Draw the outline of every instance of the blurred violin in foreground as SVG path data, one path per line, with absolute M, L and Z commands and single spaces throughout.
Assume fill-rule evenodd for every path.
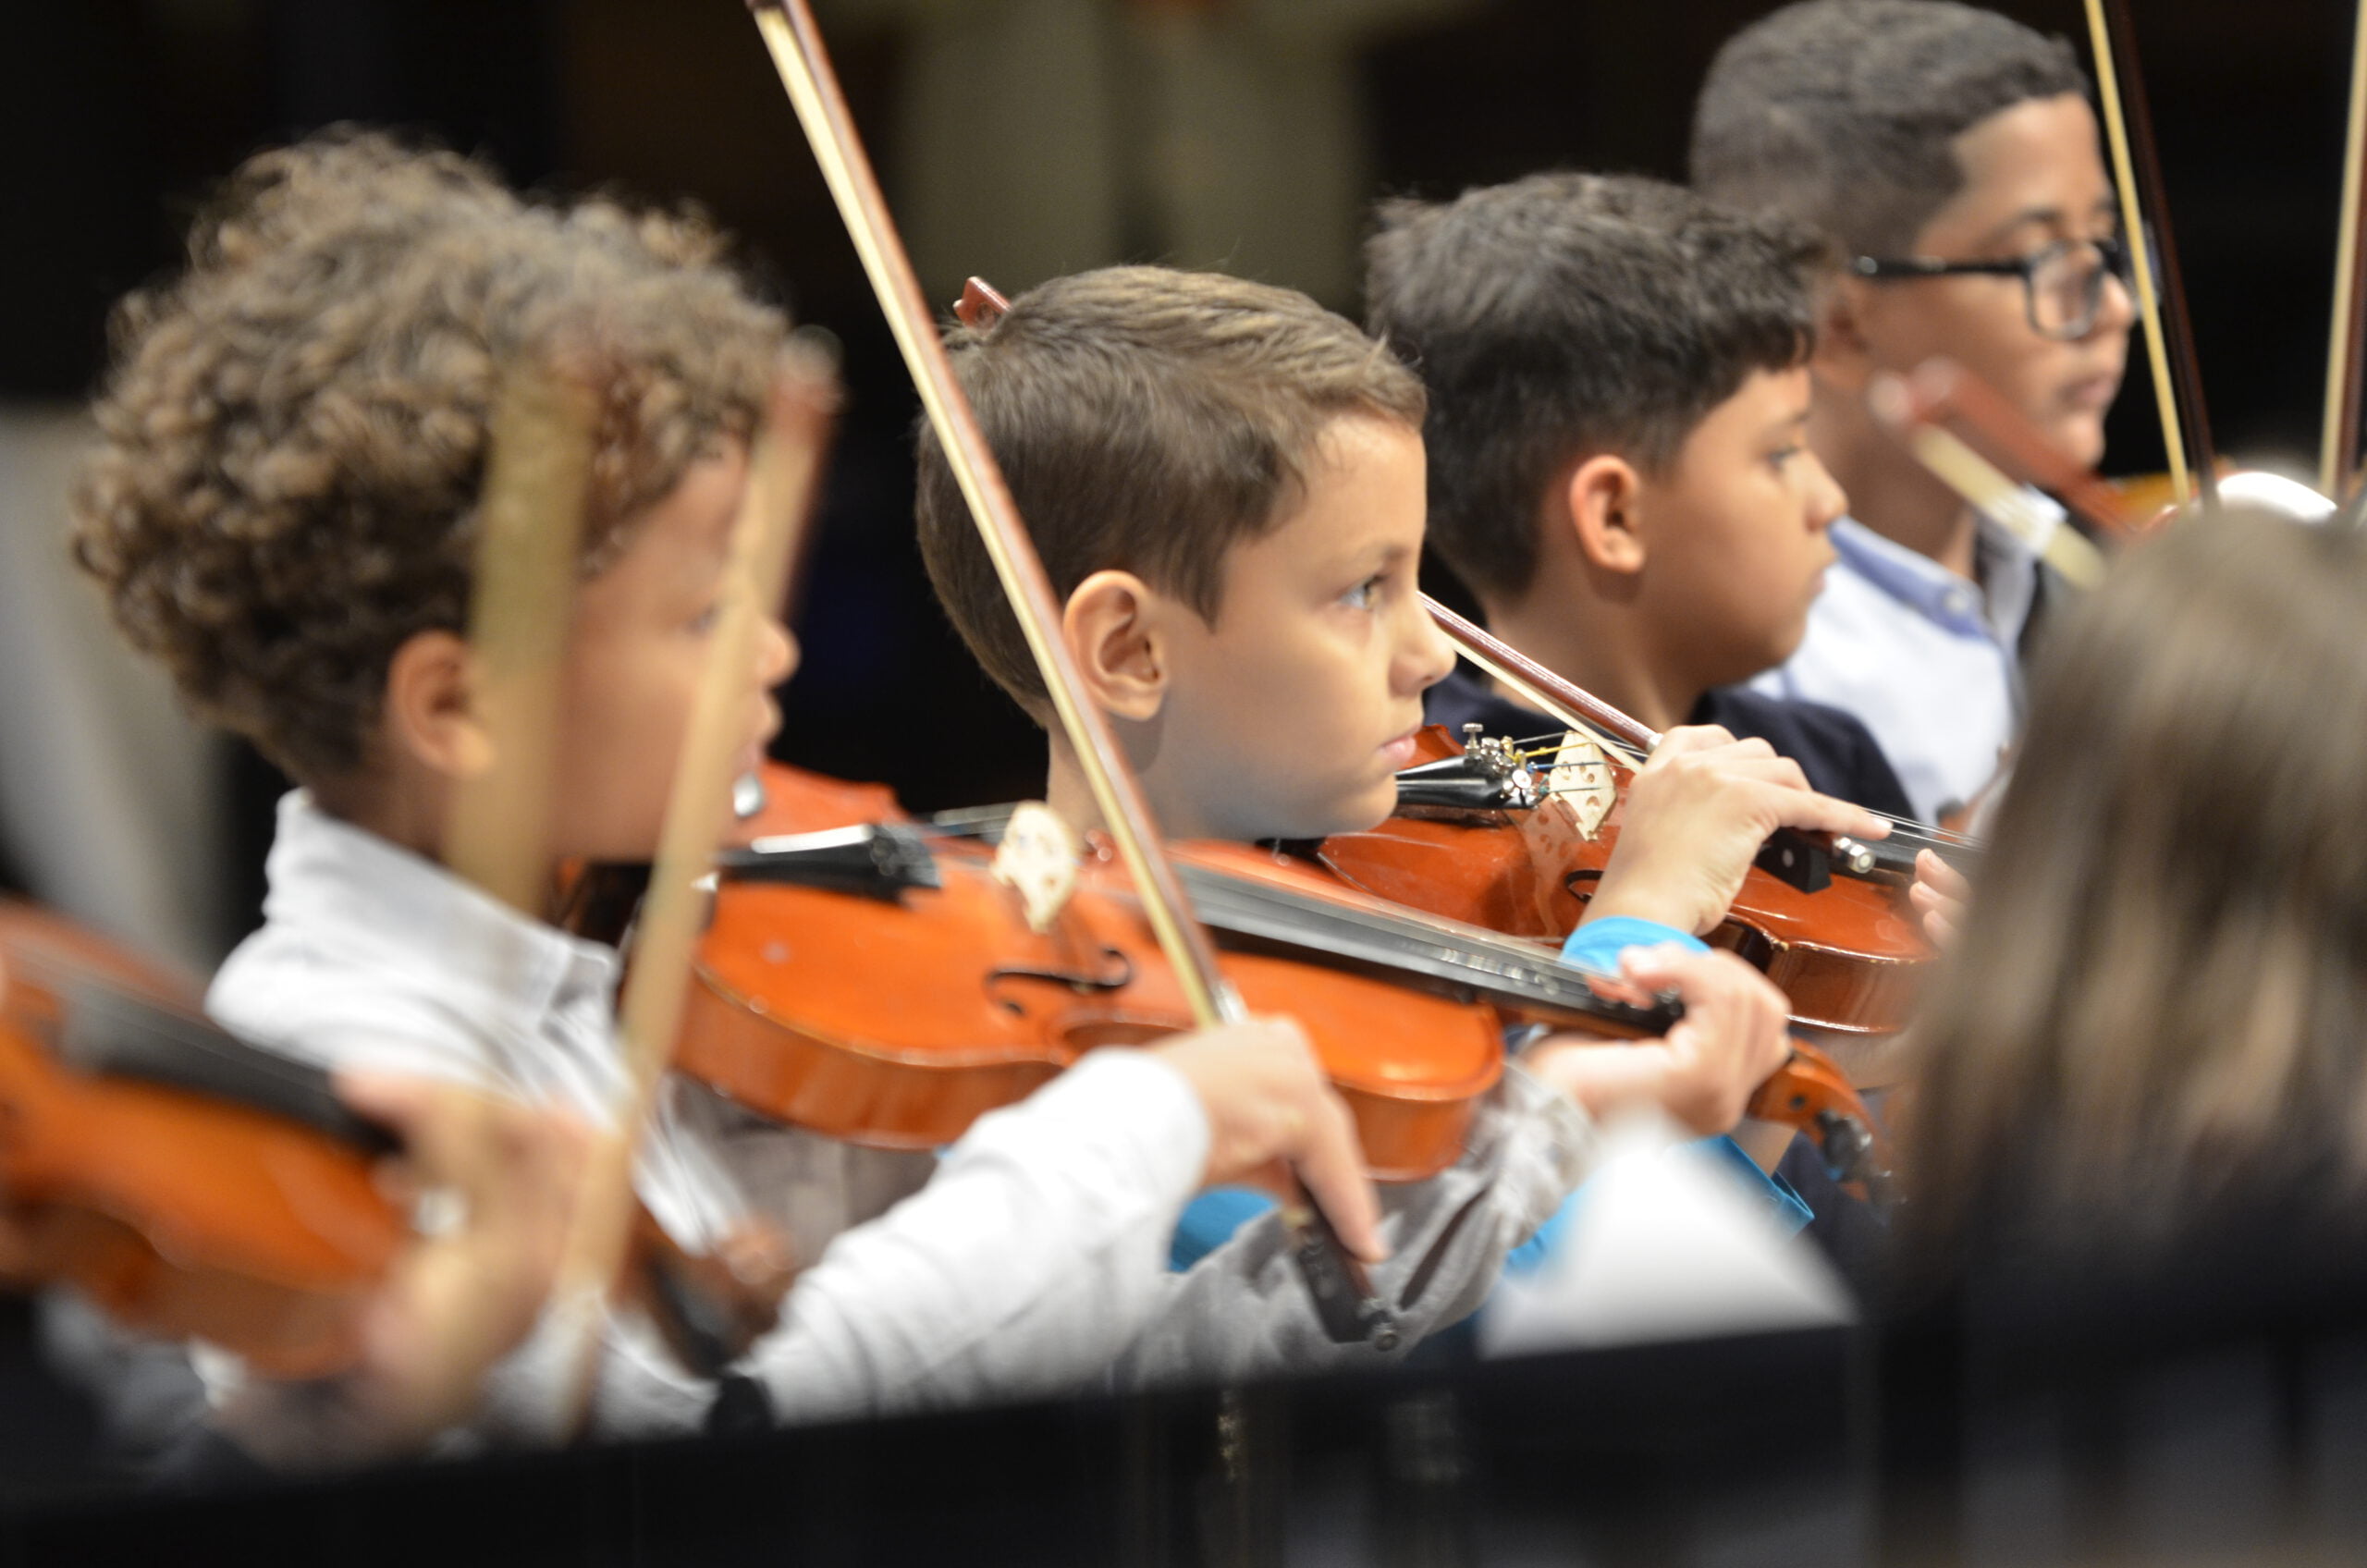
M 214 1342 L 272 1377 L 320 1377 L 344 1369 L 356 1357 L 362 1310 L 404 1247 L 418 1240 L 411 1212 L 380 1182 L 380 1162 L 399 1151 L 391 1134 L 346 1109 L 321 1069 L 251 1045 L 203 1020 L 188 982 L 55 916 L 21 904 L 0 902 L 0 1274 L 19 1286 L 69 1285 L 122 1324 L 157 1338 Z M 683 1252 L 642 1211 L 635 1224 L 628 1288 L 685 1366 L 700 1376 L 717 1373 L 775 1320 L 788 1270 L 747 1271 Z

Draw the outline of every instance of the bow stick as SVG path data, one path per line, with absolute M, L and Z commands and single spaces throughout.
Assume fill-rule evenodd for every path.
M 1073 748 L 1107 828 L 1139 890 L 1145 913 L 1201 1027 L 1244 1020 L 1247 1011 L 1220 969 L 1214 943 L 1197 922 L 1161 846 L 1147 802 L 1102 715 L 1090 701 L 1059 629 L 1061 610 L 1009 488 L 959 383 L 852 121 L 807 0 L 749 0 L 750 8 L 859 255 L 1046 684 L 1063 731 Z M 1311 1201 L 1300 1191 L 1282 1207 L 1295 1256 L 1329 1334 L 1343 1343 L 1364 1339 L 1388 1349 L 1398 1337 L 1393 1314 L 1374 1294 L 1361 1265 L 1344 1249 Z
M 502 375 L 490 421 L 486 474 L 480 511 L 468 640 L 477 665 L 477 705 L 491 743 L 492 766 L 454 791 L 443 855 L 448 870 L 531 917 L 540 917 L 546 891 L 548 818 L 556 758 L 556 715 L 591 465 L 595 409 L 590 389 L 566 374 L 519 365 Z
M 1988 385 L 1945 358 L 1934 357 L 1906 376 L 1880 374 L 1868 387 L 1866 403 L 1876 421 L 1928 469 L 1972 506 L 2013 532 L 2073 584 L 2088 589 L 2103 581 L 2106 560 L 2087 536 L 2037 509 L 2027 491 L 2030 486 L 2054 493 L 2067 508 L 2105 537 L 2129 536 L 2141 529 L 2116 491 L 2056 447 Z
M 521 364 L 506 370 L 496 391 L 478 526 L 469 628 L 476 706 L 490 753 L 490 766 L 455 790 L 448 812 L 443 858 L 447 869 L 532 919 L 542 914 L 550 872 L 548 828 L 555 775 L 557 716 L 593 455 L 595 400 L 590 386 L 560 368 Z M 584 1311 L 582 1294 L 559 1277 L 552 1292 L 563 1314 Z
M 715 628 L 675 773 L 619 1011 L 619 1030 L 628 1081 L 615 1119 L 592 1151 L 584 1193 L 562 1257 L 558 1299 L 581 1315 L 572 1343 L 575 1354 L 561 1409 L 567 1430 L 581 1433 L 591 1411 L 608 1289 L 622 1268 L 634 1211 L 632 1172 L 640 1136 L 650 1118 L 680 1023 L 702 909 L 698 888 L 727 829 L 733 755 L 744 740 L 742 691 L 766 609 L 779 598 L 782 577 L 810 515 L 837 400 L 835 375 L 826 355 L 791 341 L 770 390 L 765 423 L 753 439 L 746 486 L 732 526 Z
M 2215 458 L 2212 447 L 2190 322 L 2170 227 L 2166 196 L 2136 55 L 2126 0 L 2086 0 L 2099 98 L 2113 162 L 2139 306 L 2175 497 L 2181 505 L 2193 498 L 2198 484 L 2206 499 L 2216 499 Z M 2121 67 L 2124 58 L 2128 67 L 2125 90 Z
M 1460 654 L 1521 696 L 1527 703 L 1570 729 L 1585 732 L 1639 761 L 1660 743 L 1662 734 L 1596 697 L 1426 594 L 1422 604 L 1435 624 L 1454 643 Z
M 1459 654 L 1541 712 L 1569 729 L 1589 735 L 1609 751 L 1624 753 L 1631 766 L 1640 766 L 1662 741 L 1662 734 L 1605 702 L 1427 594 L 1422 601 L 1434 624 L 1455 644 Z M 1824 832 L 1784 829 L 1771 844 L 1780 850 L 1785 839 L 1830 855 L 1837 865 L 1853 875 L 1867 875 L 1882 862 L 1881 852 L 1853 839 Z M 1892 838 L 1884 842 L 1931 847 L 1943 851 L 1969 844 L 1965 837 L 1923 824 L 1890 816 Z
M 2339 506 L 2349 500 L 2359 481 L 2363 371 L 2367 371 L 2367 235 L 2362 235 L 2362 165 L 2367 163 L 2367 0 L 2362 0 L 2354 21 L 2354 32 L 2320 468 L 2321 490 Z

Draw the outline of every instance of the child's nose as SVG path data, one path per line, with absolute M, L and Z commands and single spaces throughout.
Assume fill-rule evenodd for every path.
M 1812 451 L 1803 451 L 1801 456 L 1809 470 L 1809 484 L 1808 520 L 1812 532 L 1822 533 L 1836 521 L 1846 513 L 1848 502 L 1846 493 Z
M 1418 693 L 1437 684 L 1454 669 L 1456 648 L 1429 615 L 1428 597 L 1417 594 L 1411 596 L 1407 613 L 1409 618 L 1401 648 L 1398 668 L 1412 691 Z
M 802 650 L 794 635 L 780 619 L 767 615 L 762 621 L 758 643 L 759 671 L 761 683 L 767 690 L 779 685 L 791 676 L 801 662 Z
M 2098 308 L 2096 319 L 2088 335 L 2091 337 L 2101 332 L 2126 332 L 2133 325 L 2137 313 L 2132 286 L 2116 272 L 2107 269 L 2103 283 L 2103 293 Z

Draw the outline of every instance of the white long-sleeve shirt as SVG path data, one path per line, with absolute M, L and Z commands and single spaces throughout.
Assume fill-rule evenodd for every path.
M 981 1120 L 933 1170 L 925 1189 L 833 1243 L 797 1280 L 779 1325 L 749 1358 L 784 1415 L 816 1419 L 1045 1392 L 1095 1380 L 1165 1294 L 1164 1247 L 1206 1160 L 1208 1126 L 1183 1078 L 1142 1053 L 1100 1052 L 1024 1104 Z M 227 1028 L 327 1066 L 368 1066 L 449 1080 L 607 1121 L 626 1080 L 611 1014 L 619 965 L 614 951 L 526 919 L 424 860 L 326 815 L 299 792 L 282 802 L 264 926 L 231 956 L 209 992 L 208 1008 Z M 687 1247 L 706 1248 L 759 1206 L 733 1167 L 779 1168 L 778 1148 L 735 1162 L 733 1153 L 764 1141 L 725 1133 L 735 1113 L 695 1084 L 670 1079 L 643 1145 L 636 1186 L 659 1224 Z M 713 1390 L 673 1366 L 644 1322 L 611 1321 L 595 1417 L 601 1431 L 625 1434 L 695 1427 Z M 482 1426 L 489 1437 L 530 1441 L 546 1433 L 566 1347 L 553 1324 L 496 1370 Z M 775 1140 L 816 1141 L 779 1129 Z
M 2023 696 L 2018 646 L 2039 593 L 2039 557 L 2003 525 L 1983 517 L 1977 536 L 1979 584 L 1848 518 L 1836 521 L 1829 533 L 1836 553 L 1800 645 L 1784 664 L 1752 680 L 1750 687 L 1766 694 L 1830 704 L 1854 715 L 1873 733 L 1920 819 L 1932 822 L 1979 799 L 1992 783 L 2018 732 Z M 2054 502 L 2032 493 L 2032 505 L 2059 519 Z
M 1163 1267 L 1174 1224 L 1207 1160 L 1208 1128 L 1184 1079 L 1147 1054 L 1100 1050 L 1024 1102 L 984 1118 L 942 1158 L 866 1152 L 756 1119 L 691 1081 L 669 1077 L 642 1145 L 635 1184 L 654 1217 L 685 1247 L 706 1249 L 750 1214 L 785 1224 L 809 1267 L 746 1364 L 786 1420 L 816 1420 L 1066 1392 L 1108 1383 L 1265 1373 L 1373 1356 L 1325 1341 L 1273 1224 L 1255 1225 L 1180 1280 Z M 282 801 L 263 926 L 217 974 L 207 1005 L 219 1023 L 261 1043 L 328 1066 L 362 1066 L 453 1081 L 606 1121 L 626 1079 L 611 1016 L 619 964 L 614 950 L 525 918 L 427 861 L 324 813 L 300 790 Z M 1425 1266 L 1430 1280 L 1407 1322 L 1415 1336 L 1462 1315 L 1483 1295 L 1506 1254 L 1551 1214 L 1581 1176 L 1592 1132 L 1569 1104 L 1514 1072 L 1479 1116 L 1463 1162 L 1433 1182 L 1384 1190 L 1385 1231 L 1399 1252 L 1376 1280 L 1393 1300 Z M 620 1316 L 607 1323 L 595 1428 L 614 1436 L 690 1429 L 704 1417 L 713 1389 L 679 1369 L 643 1320 Z M 566 1346 L 548 1323 L 491 1378 L 477 1431 L 495 1441 L 535 1441 L 550 1436 Z

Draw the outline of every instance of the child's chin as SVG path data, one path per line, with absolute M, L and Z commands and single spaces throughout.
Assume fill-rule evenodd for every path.
M 1354 802 L 1342 802 L 1342 808 L 1335 815 L 1334 823 L 1324 834 L 1367 831 L 1379 826 L 1394 814 L 1397 802 L 1396 777 L 1392 773 L 1380 785 L 1357 797 Z
M 2062 453 L 2082 468 L 2093 469 L 2101 462 L 2105 449 L 2104 424 L 2102 415 L 2081 412 L 2068 415 L 2057 422 L 2049 433 Z

